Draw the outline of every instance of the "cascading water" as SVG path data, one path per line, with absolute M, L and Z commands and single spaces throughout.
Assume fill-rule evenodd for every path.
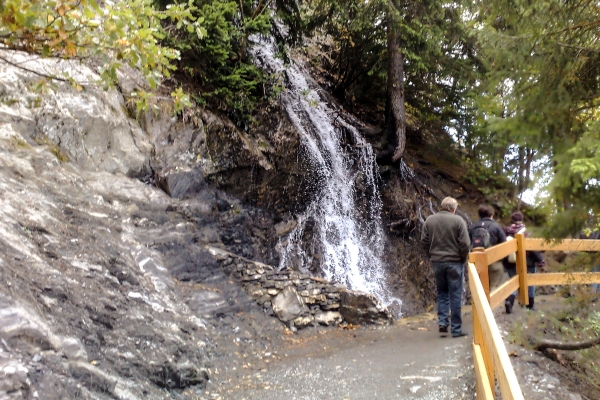
M 307 224 L 311 225 L 318 250 L 320 267 L 326 279 L 345 284 L 352 289 L 372 293 L 388 306 L 396 302 L 398 309 L 402 301 L 393 297 L 385 285 L 386 280 L 382 258 L 385 243 L 380 214 L 382 204 L 376 182 L 377 167 L 372 148 L 358 132 L 356 120 L 331 103 L 322 98 L 323 89 L 299 66 L 293 63 L 285 65 L 283 61 L 275 56 L 275 46 L 272 40 L 255 38 L 254 54 L 258 63 L 263 63 L 262 67 L 283 75 L 286 81 L 286 90 L 282 95 L 282 101 L 290 118 L 301 137 L 301 143 L 311 165 L 316 195 L 303 214 L 298 217 L 298 224 L 285 240 L 279 243 L 281 255 L 280 268 L 294 267 L 305 272 L 312 263 L 312 252 L 307 252 L 303 238 Z

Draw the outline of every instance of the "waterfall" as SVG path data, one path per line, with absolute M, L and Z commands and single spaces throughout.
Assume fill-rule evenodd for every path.
M 316 252 L 319 257 L 317 261 L 326 279 L 344 284 L 351 289 L 375 294 L 386 306 L 396 302 L 398 309 L 402 301 L 393 297 L 386 287 L 383 258 L 385 242 L 380 214 L 382 205 L 377 185 L 377 166 L 372 148 L 361 135 L 357 128 L 358 121 L 331 101 L 327 101 L 326 92 L 310 77 L 309 73 L 295 63 L 286 66 L 281 59 L 276 57 L 276 48 L 272 39 L 256 38 L 253 51 L 257 62 L 262 68 L 284 76 L 286 89 L 281 99 L 286 111 L 300 136 L 302 149 L 310 163 L 315 196 L 302 215 L 298 216 L 296 228 L 279 243 L 281 259 L 279 269 L 291 267 L 306 272 L 313 262 L 312 254 Z M 306 251 L 307 244 L 302 241 L 308 224 L 312 226 L 313 236 L 312 252 Z

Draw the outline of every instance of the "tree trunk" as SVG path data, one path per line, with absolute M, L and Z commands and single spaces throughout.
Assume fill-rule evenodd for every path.
M 524 190 L 525 186 L 525 165 L 526 161 L 525 156 L 525 146 L 519 146 L 518 151 L 518 165 L 517 169 L 518 173 L 517 180 L 517 193 L 519 197 Z
M 397 27 L 397 11 L 394 6 L 390 3 L 387 21 L 388 25 L 388 55 L 389 59 L 387 85 L 386 114 L 386 130 L 388 139 L 390 143 L 395 144 L 395 148 L 392 160 L 394 162 L 398 161 L 404 154 L 406 142 L 406 121 L 404 99 L 404 81 L 403 56 L 400 50 L 400 39 Z
M 525 169 L 526 167 L 526 173 L 525 177 L 526 187 L 528 187 L 531 183 L 531 171 L 532 163 L 535 153 L 534 149 L 528 147 L 527 151 L 526 160 L 526 164 Z

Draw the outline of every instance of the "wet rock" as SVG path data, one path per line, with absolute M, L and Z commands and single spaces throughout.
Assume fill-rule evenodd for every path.
M 218 211 L 221 212 L 229 211 L 231 209 L 232 205 L 226 200 L 220 197 L 218 198 L 217 199 L 217 203 Z
M 340 293 L 340 312 L 346 322 L 353 324 L 389 324 L 393 322 L 393 318 L 391 314 L 379 301 L 374 295 L 356 291 L 346 291 Z
M 196 291 L 188 302 L 188 306 L 197 313 L 201 315 L 205 315 L 214 313 L 227 307 L 227 303 L 226 300 L 222 294 L 215 291 L 208 291 Z
M 198 176 L 192 171 L 191 176 L 185 177 L 187 173 L 203 166 L 205 160 L 210 158 L 206 150 L 206 136 L 204 126 L 201 119 L 197 119 L 192 123 L 185 123 L 168 113 L 156 113 L 151 110 L 141 114 L 140 121 L 142 128 L 146 131 L 154 145 L 155 155 L 151 162 L 157 180 L 166 180 L 173 176 L 173 182 L 167 182 L 167 188 L 177 186 L 176 181 L 180 179 L 194 181 L 203 175 Z M 182 176 L 176 177 L 183 170 Z M 174 194 L 173 197 L 181 197 Z M 184 187 L 189 185 L 181 185 Z M 166 193 L 174 193 L 170 191 Z
M 279 236 L 283 236 L 287 234 L 293 230 L 297 225 L 297 221 L 292 219 L 292 220 L 287 221 L 283 221 L 279 223 L 274 226 L 276 233 Z
M 183 198 L 190 197 L 202 191 L 206 185 L 202 172 L 199 168 L 195 168 L 188 171 L 172 173 L 165 176 L 157 176 L 157 185 L 173 198 Z
M 220 276 L 224 279 L 223 275 L 219 269 L 218 264 L 211 254 L 203 248 L 199 246 L 194 246 L 190 244 L 180 243 L 178 247 L 172 243 L 167 248 L 159 247 L 169 258 L 170 269 L 172 276 L 181 281 L 191 281 L 198 282 L 206 280 L 210 276 Z M 185 247 L 187 251 L 181 251 Z
M 305 305 L 303 299 L 301 298 L 293 287 L 287 287 L 278 294 L 272 301 L 273 310 L 279 319 L 284 322 L 290 321 L 309 311 Z

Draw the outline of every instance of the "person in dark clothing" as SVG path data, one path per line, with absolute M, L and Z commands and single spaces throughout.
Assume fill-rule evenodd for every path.
M 478 243 L 477 236 L 481 237 L 482 228 L 488 232 L 489 236 L 489 243 L 486 243 L 486 247 L 491 247 L 504 242 L 507 240 L 505 232 L 499 224 L 493 220 L 494 215 L 494 211 L 493 207 L 486 205 L 480 205 L 478 211 L 480 221 L 473 223 L 469 230 L 470 239 L 474 246 Z M 498 261 L 488 266 L 488 270 L 490 291 L 492 291 L 501 285 L 504 279 L 504 266 L 502 261 Z
M 529 235 L 523 222 L 523 214 L 518 211 L 511 214 L 511 225 L 505 228 L 506 235 L 514 237 L 518 233 L 524 233 L 526 237 Z M 543 271 L 545 268 L 545 261 L 540 251 L 526 251 L 526 257 L 527 273 L 536 273 L 539 266 Z M 534 306 L 535 298 L 535 286 L 528 286 L 528 297 L 529 303 L 526 307 L 530 310 L 535 310 Z M 505 301 L 505 310 L 507 314 L 511 314 L 517 292 L 513 292 Z M 516 263 L 512 263 L 508 262 L 508 259 L 504 259 L 504 264 L 510 278 L 516 275 Z
M 431 260 L 435 276 L 437 292 L 439 333 L 447 333 L 450 325 L 452 337 L 458 337 L 467 336 L 462 331 L 462 321 L 461 308 L 464 268 L 470 248 L 470 241 L 466 224 L 462 218 L 455 214 L 458 203 L 453 197 L 447 197 L 441 201 L 442 211 L 428 217 L 423 226 L 421 234 L 421 240 Z M 448 315 L 451 311 L 451 319 Z

